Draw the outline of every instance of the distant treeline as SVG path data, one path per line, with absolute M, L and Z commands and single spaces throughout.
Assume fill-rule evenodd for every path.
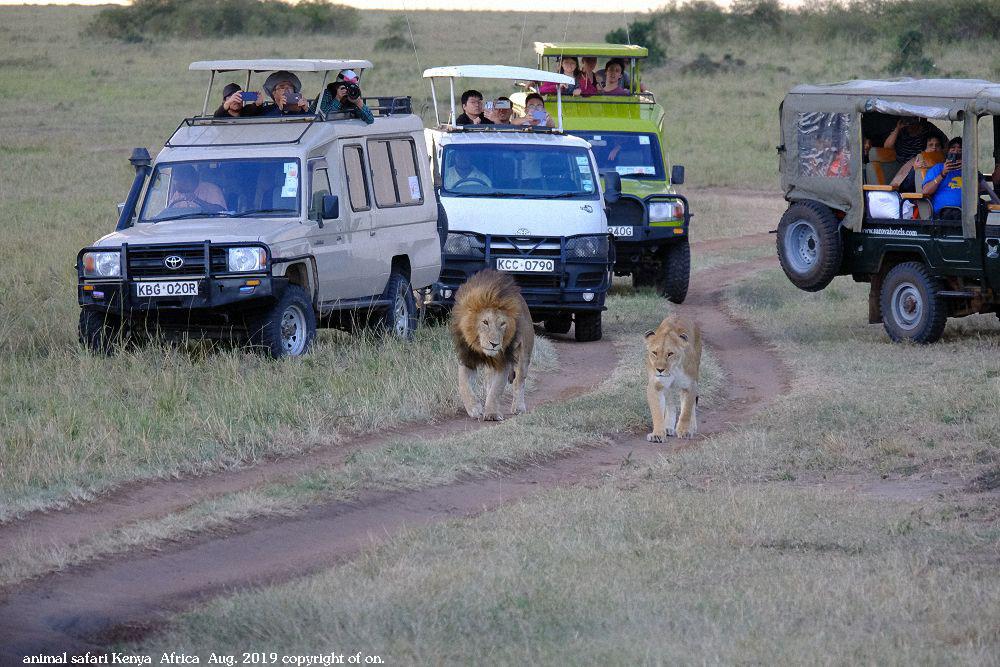
M 656 12 L 657 22 L 676 36 L 698 41 L 721 42 L 740 37 L 773 36 L 803 37 L 820 40 L 843 38 L 858 40 L 874 40 L 914 30 L 922 33 L 926 41 L 950 42 L 969 39 L 1000 38 L 1000 0 L 816 0 L 799 8 L 785 8 L 776 0 L 734 0 L 727 9 L 710 0 L 690 0 L 682 4 L 675 0 Z
M 88 25 L 87 31 L 93 35 L 140 42 L 147 35 L 197 38 L 222 37 L 233 35 L 263 35 L 318 32 L 343 34 L 353 32 L 359 26 L 360 14 L 355 8 L 331 3 L 327 0 L 302 0 L 295 4 L 274 0 L 137 0 L 130 6 L 105 8 Z

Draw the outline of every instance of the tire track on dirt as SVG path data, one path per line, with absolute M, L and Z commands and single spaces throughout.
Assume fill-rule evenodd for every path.
M 341 466 L 353 453 L 379 447 L 397 438 L 435 439 L 483 428 L 490 424 L 470 421 L 463 412 L 431 424 L 409 423 L 389 429 L 348 438 L 343 442 L 277 460 L 261 462 L 250 466 L 192 477 L 161 480 L 143 480 L 127 483 L 106 491 L 92 501 L 77 503 L 63 510 L 33 512 L 20 519 L 0 526 L 0 560 L 28 550 L 73 545 L 92 537 L 97 533 L 110 531 L 139 521 L 156 519 L 204 501 L 310 472 L 316 469 Z M 529 396 L 532 405 L 569 399 L 594 389 L 617 365 L 617 354 L 611 342 L 575 343 L 571 337 L 548 336 L 555 346 L 559 362 L 559 372 L 538 374 Z
M 327 568 L 367 547 L 405 531 L 446 519 L 470 516 L 553 488 L 595 481 L 605 473 L 619 469 L 624 461 L 652 461 L 663 454 L 692 444 L 647 444 L 644 432 L 619 436 L 610 445 L 581 449 L 530 467 L 489 478 L 468 479 L 444 486 L 406 492 L 363 494 L 352 503 L 334 502 L 316 506 L 294 517 L 266 518 L 249 522 L 236 533 L 208 535 L 152 553 L 140 553 L 81 567 L 15 588 L 0 603 L 0 661 L 44 651 L 93 650 L 103 642 L 143 633 L 155 625 L 160 614 L 238 587 L 282 581 Z M 705 339 L 727 373 L 727 388 L 721 404 L 700 414 L 701 434 L 695 442 L 745 420 L 788 387 L 786 372 L 775 353 L 720 307 L 724 285 L 777 263 L 769 258 L 695 274 L 688 302 L 679 308 L 702 323 Z

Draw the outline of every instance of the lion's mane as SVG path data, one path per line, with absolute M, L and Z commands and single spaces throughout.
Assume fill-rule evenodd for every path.
M 509 360 L 511 352 L 520 335 L 523 315 L 523 298 L 518 287 L 510 275 L 490 269 L 485 269 L 476 273 L 457 290 L 451 321 L 451 333 L 462 364 L 470 369 L 485 365 L 498 369 L 505 367 Z M 479 343 L 478 326 L 481 311 L 492 308 L 506 313 L 512 325 L 507 329 L 503 343 L 503 353 L 492 357 L 483 354 Z

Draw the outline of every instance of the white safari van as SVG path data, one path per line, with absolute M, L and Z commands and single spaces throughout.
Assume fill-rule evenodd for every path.
M 606 175 L 609 192 L 602 194 L 601 180 L 589 142 L 562 133 L 561 94 L 557 100 L 557 124 L 554 128 L 511 125 L 455 125 L 455 79 L 468 78 L 526 82 L 574 83 L 569 76 L 520 67 L 469 65 L 427 69 L 437 114 L 436 79 L 448 79 L 451 98 L 449 119 L 426 132 L 433 167 L 436 190 L 447 225 L 441 276 L 433 291 L 434 305 L 451 306 L 456 289 L 474 273 L 486 267 L 510 273 L 520 288 L 535 320 L 543 322 L 550 333 L 567 333 L 575 323 L 574 336 L 579 342 L 601 339 L 601 318 L 614 260 L 612 240 L 608 233 L 605 200 L 615 200 L 621 182 L 617 174 Z
M 363 73 L 372 63 L 361 60 L 249 60 L 196 62 L 189 68 L 212 72 L 203 114 L 183 120 L 153 162 L 145 149 L 136 149 L 131 160 L 137 174 L 114 231 L 78 253 L 80 340 L 94 350 L 108 351 L 118 339 L 141 340 L 149 330 L 244 338 L 274 357 L 301 355 L 309 349 L 318 325 L 348 328 L 359 322 L 376 324 L 400 336 L 409 338 L 417 322 L 413 291 L 436 282 L 440 269 L 440 241 L 431 175 L 426 161 L 422 121 L 410 111 L 409 97 L 365 97 L 375 119 L 370 125 L 348 113 L 216 118 L 209 115 L 209 98 L 217 73 L 245 70 L 245 90 L 255 89 L 250 78 L 281 70 L 314 74 L 317 97 L 342 69 Z M 182 205 L 177 203 L 181 192 L 193 192 Z

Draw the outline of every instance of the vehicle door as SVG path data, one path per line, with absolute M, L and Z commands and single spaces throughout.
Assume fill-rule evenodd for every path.
M 309 230 L 307 234 L 311 251 L 315 258 L 318 274 L 319 298 L 321 302 L 334 298 L 338 290 L 339 267 L 344 260 L 345 248 L 341 238 L 340 230 L 344 224 L 345 217 L 342 204 L 339 216 L 334 219 L 321 220 L 323 197 L 332 193 L 328 165 L 325 159 L 313 159 L 308 162 L 309 199 L 307 201 Z
M 428 223 L 430 219 L 423 207 L 425 184 L 421 182 L 413 136 L 406 136 L 370 138 L 367 142 L 375 203 L 372 221 L 371 244 L 367 251 L 372 266 L 377 268 L 376 287 L 383 287 L 388 280 L 392 257 L 398 255 L 408 255 L 413 266 L 426 266 L 434 261 L 434 255 L 439 255 L 439 239 L 435 226 Z
M 381 293 L 373 288 L 375 269 L 369 265 L 366 259 L 366 249 L 370 244 L 372 220 L 372 201 L 365 148 L 361 139 L 351 139 L 345 141 L 340 150 L 340 159 L 343 165 L 340 191 L 346 193 L 341 206 L 345 219 L 340 241 L 345 249 L 344 263 L 338 273 L 342 282 L 338 292 L 338 298 L 350 299 L 366 297 Z

